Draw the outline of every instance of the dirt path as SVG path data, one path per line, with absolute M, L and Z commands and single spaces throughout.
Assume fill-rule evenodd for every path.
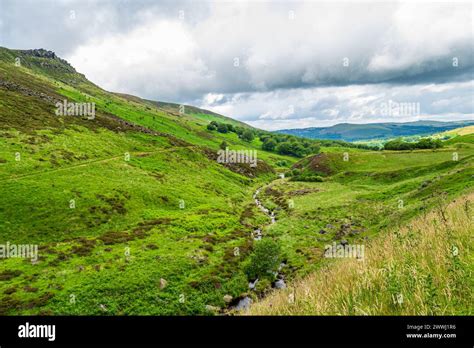
M 65 167 L 49 170 L 39 171 L 25 174 L 15 175 L 10 176 L 12 177 L 0 179 L 0 183 L 15 180 L 19 180 L 24 178 L 33 177 L 44 174 L 65 171 L 94 164 L 100 163 L 104 163 L 115 160 L 120 158 L 124 158 L 124 154 L 111 157 L 98 159 L 80 163 Z M 186 148 L 192 148 L 196 146 L 186 146 L 184 147 L 175 147 L 156 151 L 148 152 L 130 152 L 130 155 L 140 156 L 166 152 L 177 151 L 175 150 Z

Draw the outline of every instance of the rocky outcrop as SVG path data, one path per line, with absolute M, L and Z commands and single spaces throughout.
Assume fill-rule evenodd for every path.
M 46 60 L 53 60 L 61 64 L 59 66 L 61 66 L 62 70 L 73 73 L 76 73 L 76 71 L 69 62 L 59 57 L 52 51 L 47 50 L 40 48 L 41 49 L 20 50 L 16 51 L 25 56 L 37 58 L 42 58 L 42 61 L 38 64 L 43 67 L 51 67 L 58 68 L 58 66 L 58 64 L 51 64 Z
M 21 52 L 26 55 L 37 57 L 48 58 L 52 59 L 56 59 L 57 58 L 56 54 L 52 51 L 50 51 L 40 48 L 42 49 L 38 49 L 22 50 Z
M 40 92 L 36 91 L 24 86 L 9 81 L 1 80 L 0 78 L 0 88 L 5 89 L 9 91 L 12 91 L 17 92 L 23 95 L 31 97 L 37 97 L 48 102 L 52 104 L 59 102 L 63 101 L 62 100 L 56 97 Z

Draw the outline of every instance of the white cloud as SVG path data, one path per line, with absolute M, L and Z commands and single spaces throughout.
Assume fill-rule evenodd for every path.
M 217 104 L 209 103 L 204 100 L 200 106 L 221 113 L 240 119 L 254 126 L 270 130 L 276 130 L 286 128 L 302 128 L 314 126 L 332 125 L 343 122 L 361 123 L 372 122 L 406 122 L 420 120 L 441 120 L 448 121 L 474 119 L 474 102 L 472 95 L 474 88 L 474 81 L 458 83 L 444 84 L 442 89 L 431 85 L 429 90 L 416 85 L 411 86 L 382 84 L 374 85 L 331 87 L 321 87 L 250 93 L 244 93 L 222 98 L 226 102 L 221 102 Z M 383 107 L 390 102 L 395 103 L 418 103 L 420 107 L 420 113 L 401 115 L 394 114 L 390 115 L 383 114 Z M 289 113 L 290 106 L 294 108 L 294 113 Z
M 338 84 L 375 82 L 410 76 L 428 75 L 450 66 L 452 57 L 459 56 L 464 67 L 474 65 L 473 56 L 466 53 L 472 43 L 472 34 L 469 30 L 472 19 L 464 4 L 433 4 L 313 3 L 280 3 L 215 2 L 199 4 L 209 6 L 208 15 L 198 22 L 181 20 L 176 16 L 165 19 L 155 16 L 153 8 L 140 12 L 141 22 L 137 27 L 126 32 L 110 33 L 103 37 L 97 36 L 81 45 L 68 57 L 74 65 L 95 81 L 109 88 L 119 88 L 124 91 L 146 93 L 148 97 L 184 99 L 208 93 L 230 93 L 272 90 L 276 88 L 286 88 Z M 294 11 L 294 20 L 289 15 L 289 11 Z M 452 75 L 461 71 L 453 68 Z M 144 82 L 144 74 L 150 77 Z M 348 66 L 342 65 L 345 59 Z
M 85 45 L 80 46 L 69 59 L 73 65 L 77 67 L 95 82 L 107 89 L 133 93 L 139 91 L 143 94 L 150 96 L 157 94 L 163 98 L 172 98 L 184 90 L 193 90 L 197 86 L 204 85 L 214 77 L 205 64 L 197 55 L 197 45 L 190 33 L 181 22 L 163 20 L 139 27 L 129 32 L 95 39 Z

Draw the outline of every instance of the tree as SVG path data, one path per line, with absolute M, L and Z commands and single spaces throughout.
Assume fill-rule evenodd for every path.
M 276 148 L 277 153 L 283 155 L 289 155 L 292 153 L 291 148 L 291 144 L 288 142 L 281 142 Z
M 302 145 L 296 142 L 283 142 L 278 145 L 277 145 L 276 149 L 277 153 L 284 155 L 290 155 L 298 157 L 304 157 L 308 152 Z
M 297 142 L 292 142 L 291 145 L 291 154 L 297 157 L 303 157 L 307 154 L 307 150 L 303 147 L 303 145 Z
M 218 129 L 217 127 L 218 132 L 223 133 L 228 133 L 228 128 L 226 124 L 222 123 L 218 124 Z
M 235 133 L 238 134 L 239 138 L 240 138 L 245 130 L 243 127 L 236 126 L 235 128 L 234 126 Z
M 423 149 L 431 149 L 440 148 L 442 145 L 441 141 L 439 139 L 423 138 L 424 139 L 420 139 L 415 145 L 416 148 Z
M 397 139 L 390 141 L 385 144 L 384 147 L 385 150 L 409 150 L 413 148 L 412 144 L 405 142 L 401 139 Z
M 254 250 L 250 257 L 249 261 L 245 268 L 245 271 L 249 279 L 273 278 L 273 272 L 276 272 L 281 262 L 281 246 L 275 241 L 271 239 L 264 239 L 256 243 Z
M 217 130 L 217 127 L 213 124 L 211 123 L 207 125 L 207 129 L 211 131 L 213 131 Z
M 274 151 L 277 144 L 275 140 L 271 138 L 267 138 L 263 141 L 262 148 L 263 150 L 270 151 Z
M 250 142 L 254 139 L 254 135 L 252 131 L 250 130 L 245 130 L 242 134 L 242 139 L 245 141 Z
M 227 142 L 225 141 L 224 141 L 220 144 L 220 148 L 223 150 L 225 150 L 228 146 Z
M 309 149 L 311 154 L 318 154 L 320 151 L 320 146 L 317 144 L 314 144 L 310 145 Z

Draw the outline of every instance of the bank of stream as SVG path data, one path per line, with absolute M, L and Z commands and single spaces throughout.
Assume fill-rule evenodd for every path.
M 253 199 L 257 207 L 269 218 L 269 222 L 257 228 L 252 232 L 252 236 L 255 241 L 260 241 L 264 236 L 263 232 L 265 227 L 273 224 L 276 222 L 277 218 L 275 211 L 265 207 L 259 197 L 260 192 L 266 186 L 261 186 L 263 187 L 258 188 L 253 195 Z M 286 284 L 284 280 L 284 275 L 280 272 L 286 265 L 284 262 L 279 265 L 278 271 L 274 274 L 276 279 L 273 283 L 273 288 L 280 289 L 286 288 Z M 240 299 L 235 306 L 232 306 L 231 309 L 239 311 L 246 310 L 251 306 L 252 300 L 249 296 L 244 296 L 246 297 Z M 249 281 L 248 287 L 250 291 L 254 291 L 259 280 L 258 278 L 252 281 Z

